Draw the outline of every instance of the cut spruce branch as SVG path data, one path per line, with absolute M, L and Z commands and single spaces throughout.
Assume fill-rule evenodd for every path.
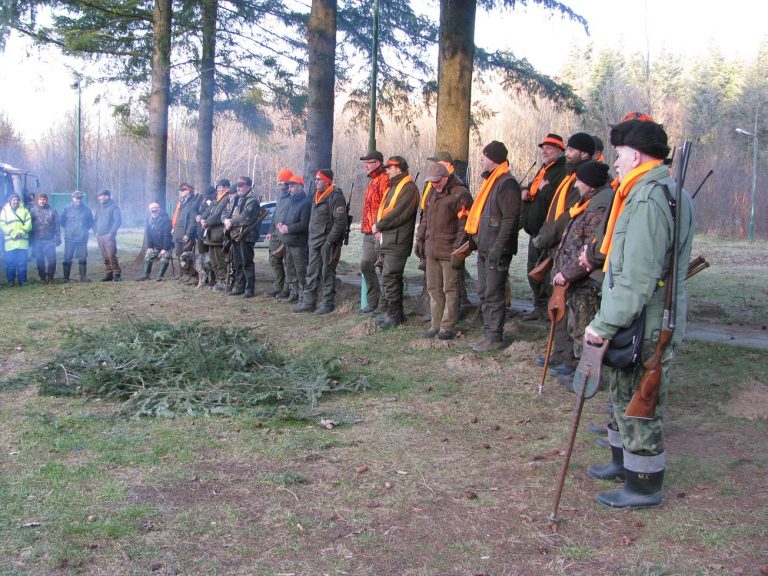
M 214 327 L 201 322 L 175 324 L 149 320 L 122 323 L 99 331 L 68 328 L 59 354 L 41 367 L 8 380 L 2 387 L 36 384 L 41 395 L 66 396 L 80 395 L 90 399 L 97 398 L 120 402 L 117 412 L 125 416 L 174 416 L 180 414 L 225 414 L 252 407 L 281 406 L 314 408 L 323 394 L 364 390 L 367 384 L 364 377 L 343 381 L 339 360 L 335 359 L 309 358 L 286 359 L 274 352 L 251 329 L 240 327 Z

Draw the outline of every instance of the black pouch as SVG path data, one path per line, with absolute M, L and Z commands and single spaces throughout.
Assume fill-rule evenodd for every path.
M 639 316 L 628 326 L 618 331 L 611 340 L 603 359 L 603 364 L 612 367 L 624 370 L 631 370 L 641 362 L 645 320 L 645 308 L 644 306 Z

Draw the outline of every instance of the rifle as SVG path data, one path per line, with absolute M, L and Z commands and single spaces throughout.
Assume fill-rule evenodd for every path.
M 710 265 L 708 261 L 706 261 L 704 257 L 700 255 L 694 259 L 689 263 L 687 272 L 686 276 L 686 280 L 687 280 L 698 273 L 709 267 Z
M 537 162 L 535 159 L 532 165 L 531 165 L 526 173 L 520 182 L 521 184 L 525 182 L 532 169 L 536 166 Z
M 348 245 L 351 230 L 351 226 L 353 219 L 351 212 L 351 203 L 354 187 L 355 182 L 353 181 L 351 185 L 350 190 L 349 196 L 347 200 L 346 206 L 347 212 L 347 226 L 344 235 L 343 245 Z
M 634 393 L 625 414 L 626 417 L 645 419 L 654 419 L 661 380 L 662 370 L 661 360 L 672 338 L 676 322 L 677 294 L 677 285 L 679 280 L 678 265 L 680 246 L 680 226 L 681 216 L 678 212 L 682 205 L 682 192 L 690 154 L 691 142 L 686 140 L 682 147 L 680 160 L 678 168 L 674 206 L 671 206 L 674 223 L 673 244 L 673 251 L 671 259 L 671 267 L 666 287 L 662 328 L 656 347 L 652 356 L 643 363 L 644 371 L 638 387 Z
M 713 173 L 714 172 L 711 168 L 704 178 L 695 191 L 692 195 L 691 199 L 695 199 L 696 196 L 708 179 Z

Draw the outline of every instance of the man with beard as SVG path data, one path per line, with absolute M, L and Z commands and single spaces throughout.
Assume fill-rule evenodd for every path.
M 258 223 L 260 219 L 260 205 L 250 177 L 242 175 L 237 182 L 237 194 L 230 209 L 228 217 L 224 219 L 224 228 L 230 232 L 232 243 L 231 247 L 235 280 L 234 288 L 228 295 L 235 296 L 240 295 L 244 298 L 254 298 L 255 280 L 254 245 L 259 239 Z
M 560 183 L 566 175 L 565 143 L 560 135 L 549 133 L 538 145 L 542 162 L 541 167 L 532 180 L 522 191 L 523 210 L 520 224 L 529 236 L 527 259 L 527 273 L 536 267 L 546 256 L 545 251 L 536 247 L 532 241 L 538 234 L 546 218 L 553 197 Z M 528 282 L 533 294 L 533 310 L 521 318 L 525 321 L 537 320 L 547 317 L 547 305 L 550 293 L 548 281 L 539 282 L 529 277 Z
M 560 243 L 564 231 L 570 219 L 570 210 L 580 197 L 579 192 L 575 185 L 577 167 L 591 159 L 595 152 L 595 142 L 592 136 L 583 132 L 572 134 L 568 140 L 565 152 L 567 176 L 560 183 L 550 204 L 545 221 L 536 237 L 531 240 L 536 248 L 554 257 Z M 549 374 L 554 377 L 573 374 L 576 362 L 573 353 L 573 343 L 568 334 L 566 323 L 561 321 L 555 327 L 553 349 Z M 543 366 L 543 357 L 536 361 Z

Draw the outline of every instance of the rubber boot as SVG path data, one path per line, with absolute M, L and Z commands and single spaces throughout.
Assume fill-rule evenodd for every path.
M 87 263 L 79 263 L 79 270 L 80 282 L 89 282 L 89 279 L 87 277 Z
M 64 262 L 63 265 L 63 282 L 66 283 L 70 282 L 70 276 L 72 264 L 71 262 Z
M 625 475 L 623 447 L 623 443 L 619 431 L 608 427 L 608 440 L 610 444 L 611 452 L 611 462 L 606 464 L 597 464 L 593 465 L 588 468 L 588 475 L 593 478 L 604 480 L 614 480 L 621 481 L 625 480 Z
M 662 502 L 662 489 L 665 466 L 665 460 L 664 453 L 654 456 L 641 456 L 625 452 L 624 456 L 625 474 L 625 485 L 619 490 L 599 493 L 596 497 L 597 502 L 605 506 L 613 508 L 646 508 L 659 506 Z
M 163 277 L 167 270 L 169 265 L 169 261 L 162 261 L 160 265 L 156 279 L 157 282 L 162 281 Z
M 141 274 L 135 278 L 135 281 L 145 281 L 149 279 L 151 273 L 152 265 L 152 261 L 146 260 L 148 261 L 144 261 L 143 270 Z
M 623 464 L 623 447 L 610 446 L 611 452 L 611 462 L 606 464 L 595 464 L 588 467 L 588 475 L 593 478 L 601 480 L 612 480 L 621 481 L 625 480 L 625 470 Z
M 113 281 L 113 273 L 110 271 L 105 274 L 105 276 L 100 280 L 103 282 L 109 282 Z

